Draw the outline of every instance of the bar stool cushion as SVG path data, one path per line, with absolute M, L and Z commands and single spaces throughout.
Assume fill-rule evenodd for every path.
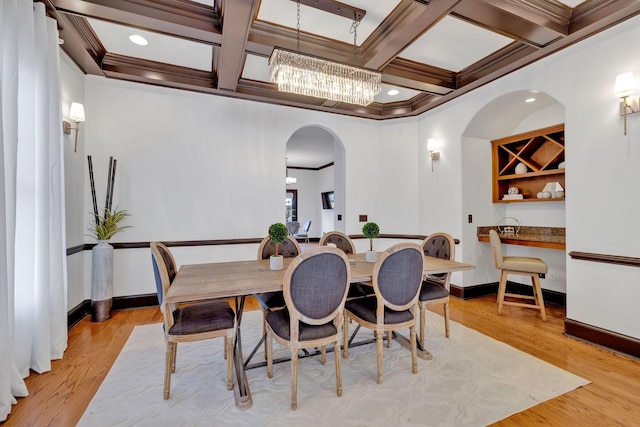
M 524 257 L 518 257 L 505 256 L 503 259 L 502 269 L 505 270 L 527 272 L 533 273 L 546 274 L 548 270 L 547 264 L 542 260 L 538 258 Z

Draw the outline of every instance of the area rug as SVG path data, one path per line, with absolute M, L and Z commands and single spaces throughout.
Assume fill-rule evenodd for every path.
M 137 326 L 80 421 L 79 426 L 327 426 L 485 426 L 587 384 L 586 380 L 452 321 L 450 339 L 445 338 L 442 316 L 429 312 L 425 347 L 434 355 L 432 360 L 418 360 L 419 372 L 412 375 L 410 352 L 394 340 L 390 348 L 384 347 L 383 384 L 376 383 L 376 344 L 350 348 L 348 360 L 343 359 L 343 397 L 336 397 L 334 354 L 328 353 L 326 366 L 321 365 L 319 356 L 300 359 L 298 376 L 298 410 L 290 410 L 290 366 L 288 362 L 274 365 L 274 377 L 268 380 L 265 367 L 247 370 L 254 405 L 244 412 L 236 408 L 233 392 L 226 389 L 222 339 L 180 344 L 178 348 L 177 367 L 172 379 L 170 400 L 162 399 L 165 347 L 161 324 Z M 244 317 L 242 329 L 245 356 L 256 343 L 262 330 L 260 312 L 247 312 Z M 276 357 L 288 355 L 289 350 L 274 343 Z M 372 338 L 371 331 L 361 329 L 356 340 Z M 253 360 L 264 360 L 261 350 Z

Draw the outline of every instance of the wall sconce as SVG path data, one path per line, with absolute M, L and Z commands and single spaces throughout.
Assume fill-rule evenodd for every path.
M 68 135 L 70 135 L 72 130 L 76 131 L 75 139 L 74 152 L 76 152 L 77 148 L 77 144 L 79 128 L 79 122 L 85 121 L 85 117 L 83 104 L 72 102 L 69 113 L 69 118 L 75 122 L 75 127 L 73 127 L 69 121 L 63 120 L 63 132 Z
M 620 107 L 620 115 L 624 117 L 624 135 L 627 135 L 627 115 L 640 112 L 638 97 L 630 99 L 627 98 L 638 90 L 634 76 L 632 72 L 628 72 L 617 75 L 614 88 L 614 96 L 621 98 Z
M 432 168 L 432 173 L 434 170 L 434 161 L 440 159 L 440 153 L 437 151 L 435 151 L 436 139 L 434 138 L 428 138 L 427 143 L 427 148 L 430 153 L 431 162 Z

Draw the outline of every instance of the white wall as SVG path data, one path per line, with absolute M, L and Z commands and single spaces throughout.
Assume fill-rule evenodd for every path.
M 415 137 L 411 131 L 394 137 L 392 148 L 385 137 L 386 126 L 380 122 L 136 84 L 87 75 L 86 80 L 86 154 L 93 155 L 98 201 L 104 198 L 109 155 L 118 160 L 113 204 L 129 211 L 132 215 L 128 223 L 134 227 L 115 236 L 113 241 L 192 240 L 263 237 L 270 223 L 284 221 L 283 204 L 286 142 L 298 128 L 313 125 L 328 128 L 345 147 L 345 178 L 348 203 L 344 213 L 347 233 L 357 233 L 360 229 L 356 214 L 364 212 L 381 222 L 384 232 L 414 233 L 417 225 Z M 118 250 L 115 260 L 114 296 L 155 292 L 147 250 Z M 320 191 L 315 178 L 306 176 L 306 171 L 295 170 L 298 181 L 298 205 L 300 222 L 315 215 L 311 231 L 313 237 L 321 236 Z M 208 260 L 218 260 L 227 249 L 203 248 L 189 252 L 194 260 L 177 257 L 179 262 L 196 262 L 193 252 L 205 254 Z M 257 246 L 246 245 L 235 253 L 236 259 L 254 259 Z M 88 183 L 85 188 L 84 212 L 91 212 Z M 389 194 L 394 194 L 393 204 L 398 214 L 388 213 Z M 309 192 L 304 187 L 308 177 Z
M 453 282 L 464 286 L 476 284 L 484 273 L 489 274 L 490 258 L 477 245 L 474 225 L 466 225 L 468 212 L 482 220 L 502 217 L 516 207 L 497 207 L 490 203 L 490 187 L 471 186 L 462 169 L 475 170 L 477 163 L 490 164 L 487 154 L 467 147 L 476 142 L 463 137 L 464 129 L 482 107 L 502 94 L 534 87 L 554 97 L 565 109 L 567 176 L 566 217 L 567 251 L 580 251 L 637 257 L 640 232 L 637 216 L 640 202 L 633 191 L 640 180 L 640 115 L 629 116 L 629 136 L 623 136 L 617 101 L 611 94 L 615 75 L 626 70 L 640 71 L 637 41 L 640 37 L 640 16 L 626 22 L 473 91 L 416 118 L 374 121 L 111 80 L 93 76 L 85 77 L 85 107 L 88 120 L 81 126 L 87 154 L 94 155 L 99 197 L 104 197 L 107 164 L 110 154 L 119 160 L 114 203 L 132 213 L 130 229 L 116 237 L 114 241 L 187 240 L 253 237 L 263 236 L 268 225 L 282 219 L 285 146 L 290 135 L 302 126 L 315 125 L 329 129 L 344 146 L 344 225 L 346 233 L 360 233 L 359 214 L 368 214 L 369 220 L 378 222 L 383 233 L 428 234 L 442 229 L 461 239 L 456 258 L 478 265 L 477 272 L 454 275 Z M 635 301 L 640 295 L 637 268 L 566 259 L 568 318 L 634 337 L 640 337 L 640 320 Z M 154 292 L 148 250 L 120 250 L 116 252 L 115 296 Z M 256 257 L 253 244 L 235 247 L 175 248 L 179 263 Z M 441 156 L 432 173 L 426 145 L 429 136 L 439 139 Z M 84 220 L 83 231 L 90 217 L 89 189 L 85 171 L 84 206 L 68 214 Z M 64 90 L 78 89 L 75 73 L 63 70 Z M 549 217 L 547 209 L 521 208 L 538 221 Z M 549 204 L 550 222 L 562 223 L 562 210 Z M 376 239 L 376 249 L 385 249 L 391 239 Z M 83 295 L 70 295 L 70 301 L 88 298 L 87 286 Z M 79 167 L 67 165 L 67 174 L 77 174 Z M 486 180 L 487 172 L 478 167 L 479 179 Z M 68 227 L 73 236 L 79 236 L 78 229 Z
M 71 135 L 63 135 L 65 181 L 66 243 L 68 248 L 75 247 L 84 243 L 86 231 L 85 224 L 85 215 L 90 211 L 85 211 L 84 204 L 84 184 L 86 179 L 85 170 L 86 158 L 84 154 L 85 124 L 81 122 L 78 137 L 78 144 L 76 153 L 74 148 L 76 132 L 72 131 Z M 79 102 L 84 104 L 84 76 L 66 54 L 60 51 L 60 69 L 62 105 L 63 118 L 68 119 L 69 108 L 72 102 Z M 82 251 L 67 257 L 68 290 L 67 305 L 70 309 L 83 302 L 90 291 L 89 283 L 85 281 L 85 266 L 87 255 Z
M 420 121 L 421 177 L 430 184 L 420 187 L 421 220 L 425 219 L 455 233 L 463 228 L 461 248 L 464 261 L 474 263 L 489 274 L 487 250 L 466 248 L 476 244 L 475 227 L 460 227 L 466 217 L 454 192 L 469 195 L 457 189 L 460 169 L 473 161 L 471 153 L 462 160 L 457 146 L 463 145 L 462 131 L 478 111 L 491 100 L 505 93 L 534 88 L 552 96 L 565 108 L 566 180 L 565 222 L 567 231 L 567 252 L 580 251 L 616 255 L 639 256 L 638 245 L 640 230 L 636 213 L 640 207 L 638 197 L 631 197 L 635 183 L 640 182 L 640 170 L 637 166 L 640 159 L 640 116 L 629 116 L 629 134 L 626 138 L 622 132 L 622 119 L 618 114 L 618 101 L 611 95 L 616 74 L 629 70 L 640 71 L 638 48 L 633 41 L 640 37 L 640 17 L 636 17 L 611 29 L 515 72 L 422 115 Z M 640 294 L 637 268 L 574 260 L 566 258 L 567 317 L 575 320 L 634 337 L 640 337 L 640 315 L 633 302 Z M 432 135 L 446 143 L 435 173 L 431 173 L 424 141 Z M 548 213 L 537 208 L 510 207 L 508 212 L 540 219 Z M 549 225 L 562 224 L 562 208 L 549 204 Z M 480 273 L 476 271 L 451 279 L 455 284 L 472 285 Z M 436 213 L 428 213 L 428 207 L 434 203 L 441 212 L 447 212 L 451 219 L 439 219 Z M 487 186 L 484 197 L 489 201 L 491 188 Z M 483 216 L 495 208 L 484 207 Z M 562 270 L 562 262 L 552 267 Z M 452 157 L 452 165 L 443 161 Z

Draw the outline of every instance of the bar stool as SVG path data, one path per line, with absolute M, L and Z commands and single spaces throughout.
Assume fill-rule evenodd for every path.
M 500 238 L 498 234 L 495 230 L 490 230 L 489 234 L 495 267 L 501 271 L 497 302 L 498 302 L 498 314 L 501 314 L 503 305 L 509 305 L 528 308 L 539 309 L 542 320 L 546 322 L 546 316 L 542 292 L 538 274 L 546 274 L 548 270 L 546 263 L 542 260 L 538 258 L 528 257 L 514 257 L 502 255 L 502 246 Z M 512 274 L 526 276 L 530 276 L 532 280 L 533 296 L 509 293 L 506 293 L 506 284 L 508 274 Z M 511 301 L 505 301 L 504 297 L 509 297 L 528 300 L 533 300 L 533 303 L 527 303 Z

